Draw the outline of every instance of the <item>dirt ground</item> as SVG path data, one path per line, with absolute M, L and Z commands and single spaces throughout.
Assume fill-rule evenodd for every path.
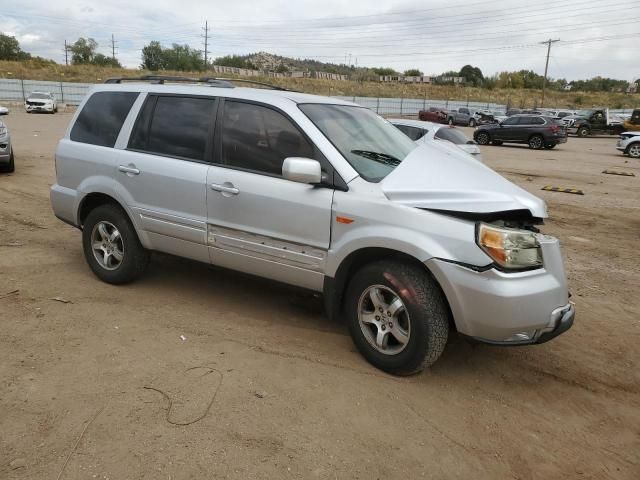
M 58 221 L 51 213 L 48 190 L 55 177 L 53 153 L 71 115 L 28 115 L 17 111 L 4 118 L 12 133 L 16 155 L 16 174 L 0 176 L 0 479 L 176 479 L 249 478 L 620 479 L 640 479 L 640 254 L 640 162 L 625 158 L 614 149 L 615 138 L 574 139 L 554 150 L 532 151 L 525 147 L 482 147 L 487 164 L 549 203 L 550 217 L 543 231 L 560 237 L 578 315 L 571 331 L 544 345 L 518 348 L 474 347 L 455 339 L 432 369 L 411 378 L 395 378 L 370 367 L 355 350 L 344 326 L 324 319 L 319 299 L 271 282 L 164 255 L 155 255 L 147 275 L 132 285 L 117 287 L 98 282 L 83 260 L 79 231 Z M 581 188 L 585 196 L 540 191 L 544 185 Z M 635 177 L 604 175 L 605 167 L 635 172 Z

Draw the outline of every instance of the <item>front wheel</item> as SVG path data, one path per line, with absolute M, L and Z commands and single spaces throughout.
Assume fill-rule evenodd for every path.
M 589 135 L 590 133 L 590 132 L 589 128 L 585 127 L 580 127 L 577 131 L 577 136 L 581 137 L 585 137 Z
M 485 132 L 481 132 L 477 134 L 476 138 L 476 142 L 480 145 L 487 145 L 489 144 L 491 140 L 489 134 Z
M 476 122 L 474 118 L 470 119 L 469 123 L 469 127 L 474 127 L 476 126 Z
M 640 158 L 640 143 L 633 143 L 627 148 L 627 152 L 630 157 L 635 158 Z
M 392 374 L 405 375 L 416 373 L 433 364 L 444 351 L 449 331 L 449 313 L 446 301 L 440 288 L 429 272 L 418 266 L 398 261 L 384 260 L 367 265 L 357 272 L 350 281 L 345 299 L 345 309 L 352 338 L 359 351 L 373 365 Z
M 454 120 L 453 118 L 449 118 L 448 120 L 448 124 L 450 125 L 454 125 Z
M 537 150 L 543 148 L 544 144 L 543 139 L 540 135 L 533 135 L 529 140 L 529 146 L 531 149 L 535 149 Z
M 138 278 L 146 269 L 149 259 L 149 252 L 141 245 L 134 227 L 125 212 L 118 205 L 106 204 L 97 207 L 89 213 L 83 227 L 83 248 L 86 261 L 96 276 L 107 283 L 116 284 L 122 284 L 130 282 Z
M 13 173 L 15 170 L 15 168 L 14 153 L 12 148 L 11 152 L 8 165 L 0 166 L 0 172 L 7 173 Z

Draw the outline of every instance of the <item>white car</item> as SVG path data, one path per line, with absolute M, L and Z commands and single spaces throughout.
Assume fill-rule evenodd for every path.
M 451 143 L 471 156 L 482 163 L 482 160 L 480 149 L 476 143 L 465 135 L 460 129 L 452 126 L 417 120 L 403 119 L 387 119 L 391 123 L 417 143 L 419 144 L 430 143 L 436 140 L 443 140 Z
M 9 109 L 6 107 L 0 106 L 0 115 L 8 115 L 9 113 Z
M 25 101 L 25 108 L 27 113 L 38 112 L 56 113 L 58 109 L 55 95 L 49 92 L 32 92 Z
M 640 158 L 640 131 L 628 131 L 622 133 L 616 145 L 616 149 L 619 150 L 633 158 Z

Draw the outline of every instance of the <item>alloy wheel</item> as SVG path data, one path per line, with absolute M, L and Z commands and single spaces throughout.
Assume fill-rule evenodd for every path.
M 382 285 L 373 285 L 366 289 L 360 297 L 358 304 L 358 319 L 360 328 L 367 342 L 377 351 L 386 355 L 395 355 L 403 351 L 409 342 L 411 331 L 411 325 L 409 315 L 405 306 L 399 295 L 389 288 Z
M 640 158 L 640 144 L 634 144 L 630 146 L 628 150 L 628 154 L 633 158 Z
M 94 226 L 91 236 L 91 246 L 93 254 L 96 260 L 101 267 L 107 270 L 115 270 L 121 265 L 124 258 L 124 245 L 122 237 L 119 231 L 112 223 L 105 221 L 100 221 Z

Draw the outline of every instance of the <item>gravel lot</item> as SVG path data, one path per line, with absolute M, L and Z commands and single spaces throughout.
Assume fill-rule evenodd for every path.
M 31 115 L 15 112 L 4 118 L 12 133 L 16 155 L 16 173 L 0 177 L 0 479 L 153 479 L 256 478 L 615 479 L 640 479 L 640 254 L 640 163 L 616 152 L 613 137 L 575 139 L 553 150 L 533 151 L 524 146 L 482 147 L 488 165 L 549 203 L 550 217 L 543 231 L 560 237 L 578 317 L 572 330 L 546 345 L 520 348 L 474 347 L 455 339 L 432 370 L 410 378 L 393 378 L 369 366 L 355 350 L 344 326 L 324 319 L 319 299 L 275 283 L 163 255 L 155 255 L 146 278 L 120 288 L 97 281 L 83 260 L 79 231 L 52 217 L 47 190 L 55 178 L 53 152 L 70 119 L 70 114 Z M 544 185 L 581 188 L 585 196 L 540 191 Z M 604 175 L 605 167 L 635 172 L 635 177 Z

